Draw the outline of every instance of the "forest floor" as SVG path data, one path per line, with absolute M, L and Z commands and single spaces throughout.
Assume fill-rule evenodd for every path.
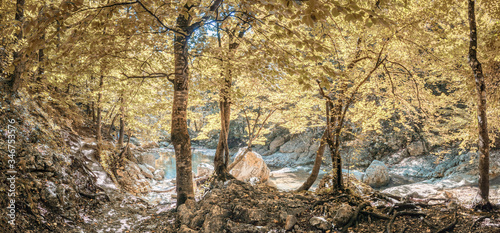
M 80 214 L 81 221 L 55 227 L 49 232 L 243 232 L 288 232 L 318 232 L 465 232 L 500 232 L 500 212 L 478 212 L 458 205 L 452 200 L 426 200 L 407 198 L 389 197 L 377 192 L 362 197 L 348 190 L 341 192 L 324 189 L 317 192 L 283 192 L 264 185 L 253 186 L 236 180 L 215 184 L 211 189 L 207 189 L 203 198 L 197 202 L 188 202 L 176 211 L 173 204 L 151 206 L 138 198 L 127 198 L 119 202 L 103 202 L 88 212 Z

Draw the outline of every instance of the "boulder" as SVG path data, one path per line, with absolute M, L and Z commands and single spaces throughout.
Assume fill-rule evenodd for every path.
M 155 171 L 154 174 L 154 179 L 159 181 L 164 179 L 165 175 L 165 171 L 163 169 L 159 169 Z
M 353 216 L 354 212 L 353 208 L 349 205 L 344 203 L 336 210 L 336 213 L 333 219 L 335 226 L 342 227 L 346 225 L 349 221 L 352 216 Z
M 142 173 L 141 168 L 136 164 L 130 161 L 128 161 L 123 168 L 116 171 L 116 178 L 121 187 L 127 191 L 131 193 L 136 194 L 148 193 L 151 189 L 151 185 L 149 181 L 145 177 Z
M 155 166 L 155 156 L 153 154 L 147 153 L 148 154 L 143 154 L 139 155 L 138 160 L 139 162 L 143 164 L 147 164 L 153 167 Z
M 285 142 L 285 138 L 281 136 L 276 137 L 271 143 L 270 142 L 269 149 L 272 153 L 273 152 L 277 151 L 279 147 L 283 145 Z
M 240 148 L 233 161 L 238 161 L 230 172 L 234 176 L 239 180 L 247 182 L 253 177 L 258 178 L 260 182 L 265 182 L 269 179 L 270 171 L 266 164 L 262 158 L 262 156 L 255 152 L 249 150 L 245 155 L 246 148 Z M 239 156 L 244 156 L 240 161 Z
M 366 168 L 365 174 L 363 177 L 363 182 L 373 187 L 380 187 L 388 184 L 390 180 L 388 169 L 386 165 L 382 162 L 377 160 L 374 160 L 367 169 Z
M 311 225 L 321 230 L 325 231 L 331 229 L 332 225 L 326 220 L 322 217 L 312 217 L 309 222 Z
M 139 164 L 138 163 L 139 169 L 140 167 L 142 173 L 146 178 L 153 179 L 154 177 L 153 173 L 145 166 L 147 165 Z
M 424 154 L 425 150 L 425 145 L 420 141 L 415 141 L 417 142 L 412 142 L 407 148 L 407 150 L 410 156 L 418 156 Z
M 200 163 L 197 167 L 197 172 L 196 176 L 198 177 L 209 176 L 214 172 L 214 167 L 212 165 L 205 163 Z
M 292 230 L 292 229 L 297 222 L 297 217 L 296 219 L 295 215 L 288 215 L 286 218 L 285 230 L 290 231 L 288 230 Z

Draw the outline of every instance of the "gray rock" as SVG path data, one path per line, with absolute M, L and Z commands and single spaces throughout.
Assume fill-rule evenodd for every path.
M 412 142 L 408 147 L 407 149 L 410 156 L 418 156 L 424 154 L 425 150 L 425 147 L 423 143 L 424 142 L 418 141 L 414 142 Z
M 179 228 L 179 233 L 198 233 L 199 231 L 194 230 L 185 225 L 181 225 L 180 230 Z
M 312 217 L 309 222 L 311 225 L 321 230 L 325 230 L 324 231 L 328 230 L 332 228 L 332 224 L 330 223 L 322 217 Z
M 285 230 L 292 230 L 292 229 L 297 222 L 297 217 L 296 219 L 295 215 L 288 215 L 286 218 Z
M 139 164 L 138 163 L 139 169 L 140 167 L 142 173 L 146 178 L 153 179 L 154 177 L 153 173 L 145 166 L 147 165 Z
M 276 137 L 270 144 L 269 147 L 270 152 L 273 153 L 277 151 L 279 147 L 283 145 L 285 142 L 285 138 L 281 136 Z
M 333 219 L 334 224 L 337 226 L 341 227 L 347 224 L 352 216 L 353 216 L 354 211 L 352 207 L 350 205 L 343 203 L 336 211 L 336 213 Z
M 163 180 L 165 175 L 165 171 L 163 169 L 159 169 L 155 171 L 154 174 L 154 179 L 160 181 L 158 180 Z
M 390 180 L 388 169 L 386 165 L 382 162 L 377 160 L 374 160 L 366 170 L 363 178 L 363 182 L 373 187 L 380 187 L 388 184 Z
M 214 167 L 212 165 L 205 163 L 200 163 L 197 167 L 197 177 L 208 176 L 212 175 L 212 174 L 214 171 Z
M 155 156 L 153 154 L 147 153 L 148 154 L 143 154 L 139 155 L 138 160 L 139 162 L 143 164 L 147 164 L 153 167 L 155 167 Z

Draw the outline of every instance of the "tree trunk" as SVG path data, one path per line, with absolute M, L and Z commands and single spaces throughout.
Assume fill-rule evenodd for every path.
M 14 71 L 11 77 L 10 81 L 12 93 L 17 93 L 18 89 L 21 87 L 22 83 L 22 74 L 24 70 L 24 63 L 22 60 L 22 56 L 21 52 L 15 51 L 13 53 L 13 59 L 14 63 L 17 63 L 14 68 Z M 22 27 L 23 29 L 24 13 L 24 9 L 25 0 L 17 0 L 16 3 L 16 9 L 15 20 L 18 21 L 20 29 L 18 33 L 16 34 L 17 42 L 18 43 L 22 40 L 23 36 L 23 32 Z
M 112 130 L 116 119 L 118 115 L 119 114 L 115 114 L 111 122 L 110 126 L 108 130 L 107 135 L 111 135 Z
M 100 158 L 102 147 L 102 143 L 101 116 L 101 111 L 102 91 L 103 81 L 103 77 L 101 74 L 99 84 L 98 98 L 97 103 L 97 156 L 100 160 Z
M 121 148 L 123 147 L 124 141 L 125 123 L 124 103 L 124 99 L 122 96 L 121 100 L 120 113 L 120 126 L 118 142 L 118 147 Z
M 194 199 L 194 195 L 192 171 L 192 166 L 191 143 L 188 131 L 187 118 L 188 91 L 189 89 L 189 75 L 187 55 L 189 33 L 188 28 L 190 24 L 190 18 L 186 18 L 183 13 L 178 15 L 176 23 L 177 27 L 184 33 L 176 33 L 174 39 L 174 58 L 175 64 L 174 91 L 174 97 L 172 109 L 171 138 L 174 147 L 176 160 L 176 180 L 177 206 L 184 204 L 187 199 Z
M 322 159 L 326 145 L 326 139 L 328 135 L 326 129 L 321 139 L 319 148 L 318 148 L 313 168 L 309 177 L 308 178 L 297 191 L 307 191 L 313 185 L 316 180 L 318 176 L 322 161 Z
M 469 63 L 473 73 L 476 85 L 477 97 L 477 108 L 479 144 L 479 179 L 478 183 L 479 189 L 479 195 L 482 200 L 477 203 L 477 207 L 482 208 L 491 208 L 491 205 L 489 201 L 489 137 L 488 132 L 486 110 L 487 110 L 486 101 L 486 88 L 481 64 L 477 58 L 477 31 L 474 6 L 475 8 L 475 0 L 469 0 L 468 5 L 468 13 L 470 29 L 469 59 Z

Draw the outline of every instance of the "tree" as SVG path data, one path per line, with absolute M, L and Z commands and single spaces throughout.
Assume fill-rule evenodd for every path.
M 478 146 L 479 148 L 479 196 L 481 198 L 477 204 L 477 208 L 486 209 L 491 209 L 492 207 L 489 201 L 489 152 L 490 142 L 488 132 L 488 128 L 486 112 L 487 112 L 486 99 L 486 86 L 482 67 L 477 57 L 477 50 L 478 46 L 477 39 L 477 32 L 475 12 L 475 0 L 468 0 L 468 14 L 470 31 L 469 50 L 468 56 L 469 60 L 469 64 L 472 70 L 476 85 L 477 101 L 478 134 L 479 138 Z

